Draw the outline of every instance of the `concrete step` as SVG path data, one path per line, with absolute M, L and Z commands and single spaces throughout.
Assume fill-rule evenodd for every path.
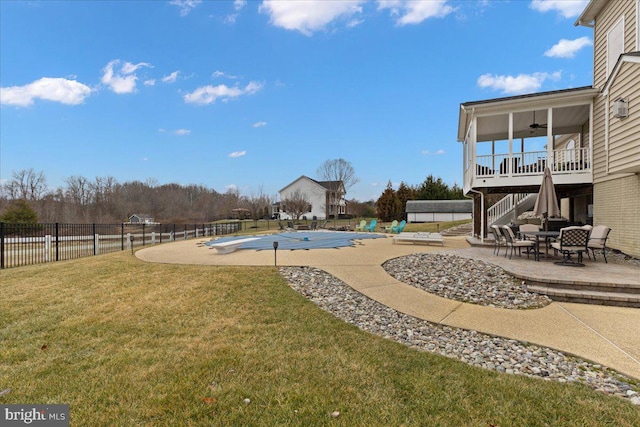
M 573 289 L 557 287 L 554 283 L 546 286 L 532 285 L 527 286 L 529 291 L 549 296 L 552 300 L 588 304 L 633 307 L 640 308 L 640 293 L 633 293 L 625 292 L 625 287 L 617 287 L 615 291 L 608 291 L 581 289 Z

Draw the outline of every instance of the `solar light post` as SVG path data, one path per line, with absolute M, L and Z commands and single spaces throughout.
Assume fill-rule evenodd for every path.
M 278 241 L 274 241 L 273 243 L 274 253 L 274 266 L 277 266 L 277 255 Z

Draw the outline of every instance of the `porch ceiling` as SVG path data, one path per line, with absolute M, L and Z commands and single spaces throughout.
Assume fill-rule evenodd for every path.
M 565 134 L 579 132 L 581 127 L 589 120 L 590 104 L 599 91 L 591 87 L 558 91 L 473 102 L 461 104 L 458 132 L 458 141 L 462 142 L 466 138 L 469 127 L 474 117 L 478 118 L 477 142 L 508 139 L 509 131 L 509 113 L 514 113 L 514 138 L 526 138 L 547 135 L 547 129 L 542 127 L 535 129 L 530 128 L 531 123 L 548 124 L 547 109 L 553 108 L 552 130 L 554 135 Z

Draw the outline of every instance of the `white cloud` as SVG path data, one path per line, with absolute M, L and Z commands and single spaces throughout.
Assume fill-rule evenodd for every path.
M 156 84 L 156 80 L 154 79 L 144 80 L 144 85 L 149 86 L 154 86 Z
M 255 123 L 252 126 L 255 128 L 263 127 L 267 125 L 267 122 L 263 121 L 259 121 Z
M 203 1 L 201 0 L 170 0 L 169 4 L 177 6 L 180 8 L 180 16 L 186 16 L 196 7 Z
M 444 149 L 439 149 L 438 151 L 432 152 L 428 150 L 423 150 L 422 149 L 421 154 L 428 156 L 435 156 L 447 154 L 446 153 Z
M 489 73 L 483 75 L 478 78 L 477 83 L 482 88 L 489 88 L 502 91 L 505 94 L 519 94 L 535 92 L 541 87 L 543 82 L 547 80 L 559 80 L 561 77 L 561 71 L 557 71 L 553 73 L 542 72 L 530 74 L 521 74 L 517 76 L 505 76 L 493 75 Z
M 418 1 L 412 0 L 378 0 L 378 9 L 390 9 L 391 16 L 399 16 L 395 23 L 401 25 L 418 24 L 429 18 L 440 18 L 452 13 L 455 9 L 447 4 L 447 0 Z
M 114 92 L 120 94 L 135 92 L 136 82 L 138 78 L 135 72 L 142 67 L 154 67 L 150 64 L 143 62 L 136 64 L 125 62 L 118 72 L 117 68 L 121 62 L 119 59 L 110 61 L 104 68 L 103 71 L 102 83 L 106 84 Z
M 212 77 L 215 78 L 219 78 L 223 77 L 233 80 L 240 78 L 237 76 L 228 74 L 222 71 L 221 71 L 218 70 L 213 73 L 212 72 Z
M 234 158 L 240 157 L 246 155 L 246 151 L 242 150 L 244 151 L 237 151 L 233 152 L 228 155 L 229 157 Z
M 91 88 L 74 80 L 70 80 L 63 78 L 54 78 L 45 77 L 23 86 L 15 86 L 0 88 L 0 104 L 20 106 L 27 106 L 32 105 L 35 99 L 39 99 L 57 102 L 69 105 L 77 105 L 82 103 L 92 92 Z
M 259 91 L 262 87 L 261 83 L 251 82 L 243 88 L 236 87 L 229 87 L 225 85 L 212 86 L 210 85 L 201 87 L 190 93 L 188 93 L 183 97 L 185 102 L 203 105 L 211 104 L 219 98 L 224 102 L 245 95 L 252 95 Z
M 258 10 L 262 13 L 267 13 L 270 17 L 270 23 L 275 26 L 290 30 L 298 31 L 305 35 L 309 36 L 317 31 L 324 30 L 327 25 L 333 21 L 340 18 L 352 21 L 353 16 L 362 12 L 362 8 L 360 5 L 366 0 L 347 0 L 337 1 L 315 0 L 282 1 L 276 0 L 264 0 Z
M 191 132 L 191 130 L 185 129 L 179 129 L 172 131 L 168 131 L 160 127 L 159 132 L 164 133 L 170 133 L 177 136 L 186 136 L 190 134 Z
M 180 71 L 175 71 L 173 72 L 167 76 L 165 76 L 161 79 L 163 83 L 173 83 L 177 80 L 178 74 L 179 76 Z
M 586 36 L 573 40 L 562 39 L 543 54 L 548 57 L 571 58 L 575 57 L 576 53 L 581 49 L 588 46 L 592 46 L 593 43 L 589 37 Z
M 247 0 L 234 0 L 233 4 L 234 6 L 234 10 L 238 11 L 242 9 L 246 6 L 247 2 Z
M 531 8 L 540 12 L 556 11 L 565 18 L 577 17 L 585 8 L 589 1 L 590 0 L 532 0 L 530 6 Z

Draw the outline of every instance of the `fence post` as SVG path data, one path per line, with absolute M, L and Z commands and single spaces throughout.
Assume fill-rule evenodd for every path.
M 94 237 L 93 242 L 93 254 L 94 256 L 97 255 L 97 240 L 96 229 L 96 225 L 94 222 L 92 225 L 92 233 Z
M 56 251 L 55 261 L 59 261 L 59 223 L 55 223 L 55 243 Z
M 45 262 L 50 262 L 51 260 L 51 254 L 50 256 L 51 250 L 51 245 L 52 237 L 50 234 L 46 234 L 48 235 L 45 235 Z
M 163 229 L 162 224 L 159 224 L 158 226 L 160 231 L 159 234 L 159 243 L 162 244 L 162 239 Z
M 4 222 L 0 222 L 0 269 L 4 269 L 5 267 L 4 257 L 5 247 L 5 224 Z
M 99 255 L 99 234 L 94 234 L 94 255 Z
M 124 223 L 121 223 L 121 250 L 124 251 Z
M 145 246 L 145 235 L 146 225 L 144 222 L 142 225 L 142 246 Z
M 176 225 L 174 222 L 173 227 L 173 229 L 171 239 L 173 241 L 175 241 L 175 235 Z
M 154 245 L 155 245 L 156 235 L 155 237 L 156 233 L 154 230 L 151 234 L 151 244 Z

